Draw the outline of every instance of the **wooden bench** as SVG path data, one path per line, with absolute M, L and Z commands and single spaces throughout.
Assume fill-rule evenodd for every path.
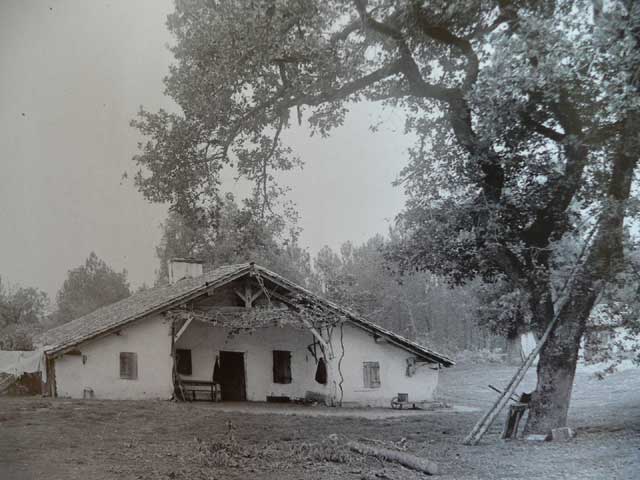
M 184 401 L 197 401 L 199 400 L 216 402 L 221 400 L 221 393 L 219 384 L 209 381 L 187 380 L 182 380 L 181 378 L 180 383 L 182 386 L 182 390 L 184 393 Z

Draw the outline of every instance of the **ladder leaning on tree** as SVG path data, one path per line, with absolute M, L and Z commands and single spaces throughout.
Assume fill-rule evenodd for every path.
M 492 424 L 501 411 L 508 402 L 547 340 L 559 319 L 563 304 L 560 300 L 569 287 L 576 273 L 581 266 L 581 262 L 587 253 L 587 249 L 599 227 L 600 218 L 593 226 L 584 243 L 580 253 L 570 273 L 565 280 L 557 295 L 557 300 L 554 306 L 555 314 L 536 346 L 524 361 L 500 396 L 486 413 L 476 424 L 472 430 L 464 439 L 463 444 L 468 445 L 476 445 Z
M 492 424 L 501 411 L 508 402 L 536 357 L 544 345 L 557 322 L 559 318 L 560 309 L 549 324 L 540 340 L 517 371 L 507 386 L 499 397 L 492 406 L 478 422 L 464 440 L 462 444 L 469 445 L 476 445 Z

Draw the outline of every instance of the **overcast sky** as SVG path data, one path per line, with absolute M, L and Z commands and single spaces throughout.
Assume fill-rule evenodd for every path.
M 53 299 L 68 270 L 82 263 L 92 250 L 117 270 L 127 268 L 132 286 L 153 282 L 158 264 L 154 249 L 160 238 L 159 225 L 166 215 L 166 206 L 149 204 L 121 174 L 136 171 L 132 159 L 140 136 L 128 126 L 141 104 L 151 110 L 172 105 L 163 95 L 162 80 L 172 59 L 165 46 L 172 41 L 164 22 L 173 5 L 172 0 L 76 0 L 72 1 L 0 0 L 0 274 L 5 281 L 43 288 Z M 313 253 L 326 244 L 336 248 L 344 239 L 360 242 L 377 232 L 383 232 L 404 203 L 402 192 L 390 185 L 405 162 L 408 139 L 402 135 L 402 120 L 396 112 L 382 112 L 376 105 L 358 105 L 344 126 L 328 140 L 309 138 L 306 128 L 297 127 L 285 136 L 306 163 L 305 170 L 287 176 L 301 216 L 302 244 Z M 382 132 L 372 134 L 367 126 L 381 115 L 385 122 Z M 230 181 L 226 188 L 237 193 L 239 188 Z

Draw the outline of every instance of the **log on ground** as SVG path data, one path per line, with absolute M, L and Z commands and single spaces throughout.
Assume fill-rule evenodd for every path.
M 379 459 L 397 463 L 407 468 L 430 475 L 438 475 L 438 467 L 436 463 L 424 458 L 421 458 L 414 455 L 389 449 L 377 447 L 373 447 L 359 442 L 352 441 L 347 443 L 347 447 L 353 451 L 361 454 L 374 456 Z

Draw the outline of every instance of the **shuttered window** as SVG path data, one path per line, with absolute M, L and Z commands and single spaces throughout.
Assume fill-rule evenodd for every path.
M 191 349 L 176 349 L 176 369 L 178 374 L 187 375 L 192 375 L 192 364 Z
M 364 388 L 379 388 L 381 384 L 380 380 L 379 367 L 379 362 L 363 362 L 363 370 Z
M 138 378 L 137 361 L 137 354 L 133 352 L 120 352 L 120 378 L 134 380 Z
M 273 350 L 273 379 L 274 383 L 288 384 L 292 382 L 291 369 L 291 351 L 285 351 Z

